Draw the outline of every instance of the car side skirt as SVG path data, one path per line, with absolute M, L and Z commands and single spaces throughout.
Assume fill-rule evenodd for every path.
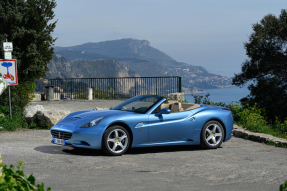
M 160 146 L 164 146 L 181 145 L 197 145 L 201 143 L 198 141 L 194 141 L 190 139 L 179 139 L 177 140 L 173 140 L 161 142 L 159 142 L 147 143 L 134 145 L 130 148 L 145 147 Z

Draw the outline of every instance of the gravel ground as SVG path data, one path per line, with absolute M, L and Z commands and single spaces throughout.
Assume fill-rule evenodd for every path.
M 204 150 L 197 146 L 183 146 L 161 147 L 130 149 L 125 155 L 118 157 L 111 157 L 105 156 L 101 150 L 75 149 L 65 146 L 52 145 L 49 130 L 25 130 L 27 131 L 9 132 L 0 132 L 0 150 L 3 160 L 7 165 L 16 164 L 18 160 L 24 160 L 26 164 L 24 172 L 29 174 L 33 172 L 38 183 L 44 182 L 45 186 L 49 186 L 54 190 L 60 191 L 97 190 L 202 190 L 234 190 L 238 191 L 243 190 L 278 190 L 280 184 L 287 180 L 287 149 L 279 148 L 234 137 L 219 148 L 215 150 Z

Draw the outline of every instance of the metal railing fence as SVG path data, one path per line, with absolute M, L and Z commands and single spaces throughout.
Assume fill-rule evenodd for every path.
M 106 78 L 80 78 L 50 79 L 50 85 L 54 87 L 54 93 L 58 93 L 61 99 L 71 98 L 72 99 L 86 99 L 87 95 L 87 89 L 92 87 L 93 91 L 93 97 L 100 99 L 127 99 L 139 95 L 150 95 L 148 94 L 162 95 L 166 96 L 170 93 L 181 92 L 181 77 L 177 76 L 170 76 L 168 77 L 128 77 Z

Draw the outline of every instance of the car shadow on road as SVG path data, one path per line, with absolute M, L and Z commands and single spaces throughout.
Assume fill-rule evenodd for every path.
M 136 155 L 141 154 L 158 153 L 174 152 L 191 151 L 198 151 L 205 150 L 201 147 L 196 145 L 186 145 L 184 146 L 163 146 L 151 147 L 133 148 L 129 149 L 126 154 Z
M 52 154 L 67 155 L 91 156 L 108 156 L 101 150 L 90 149 L 80 148 L 76 148 L 65 146 L 52 145 L 48 146 L 40 146 L 33 149 L 35 150 L 44 153 Z M 135 148 L 131 148 L 125 153 L 128 155 L 137 155 L 144 154 L 161 153 L 173 152 L 196 151 L 201 151 L 205 150 L 203 149 L 199 146 L 194 145 L 189 145 L 187 146 L 163 146 L 153 147 Z

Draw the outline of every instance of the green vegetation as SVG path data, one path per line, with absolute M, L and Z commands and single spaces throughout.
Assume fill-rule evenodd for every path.
M 0 116 L 0 132 L 3 131 L 14 131 L 18 129 L 50 129 L 52 124 L 46 123 L 41 126 L 36 124 L 39 122 L 35 121 L 30 123 L 27 122 L 25 118 L 22 114 L 22 110 L 18 108 L 14 109 L 13 113 L 13 117 L 14 118 L 10 119 L 9 114 L 9 107 L 7 106 L 1 106 L 0 104 L 0 114 L 2 114 L 5 116 Z
M 243 127 L 248 130 L 255 132 L 258 132 L 271 135 L 282 138 L 287 139 L 287 117 L 284 122 L 283 120 L 282 123 L 277 117 L 275 121 L 268 120 L 267 116 L 266 118 L 266 113 L 264 109 L 258 107 L 256 103 L 255 104 L 251 106 L 247 104 L 245 105 L 235 104 L 231 103 L 229 106 L 225 106 L 231 109 L 234 119 L 235 123 Z M 213 103 L 210 104 L 215 105 L 219 105 L 216 103 L 211 102 Z
M 109 91 L 105 92 L 99 89 L 95 89 L 93 92 L 93 94 L 96 99 L 117 99 L 117 95 L 114 95 L 114 91 L 111 86 L 108 86 L 108 90 Z
M 34 92 L 35 88 L 34 80 L 45 76 L 48 69 L 47 65 L 50 61 L 55 50 L 51 47 L 56 40 L 50 35 L 54 30 L 57 21 L 51 22 L 55 17 L 53 9 L 57 6 L 55 0 L 1 0 L 0 7 L 0 18 L 1 22 L 0 33 L 0 44 L 7 40 L 13 43 L 13 59 L 17 59 L 18 85 L 11 87 L 12 108 L 13 114 L 18 115 L 17 113 L 21 113 L 32 98 L 29 95 Z M 0 106 L 6 106 L 9 104 L 8 97 L 8 91 L 6 90 L 0 97 Z M 1 45 L 0 58 L 4 58 L 2 47 Z
M 194 103 L 201 104 L 211 105 L 210 104 L 210 97 L 209 99 L 210 94 L 209 93 L 204 96 L 201 96 L 192 94 L 191 97 L 192 95 L 194 99 Z
M 280 189 L 278 190 L 282 191 L 286 191 L 287 189 L 287 180 L 286 182 L 281 185 L 280 184 Z
M 221 102 L 214 102 L 210 101 L 209 97 L 210 95 L 208 94 L 204 96 L 193 95 L 194 99 L 195 99 L 195 103 L 200 104 L 204 104 L 224 107 L 230 109 L 233 115 L 234 121 L 234 123 L 238 125 L 243 127 L 248 130 L 261 133 L 268 134 L 281 138 L 287 139 L 287 118 L 283 121 L 282 122 L 279 118 L 275 116 L 275 120 L 274 121 L 270 120 L 267 118 L 265 109 L 261 108 L 259 108 L 257 104 L 249 105 L 248 103 L 244 105 L 239 102 L 235 103 L 232 102 L 229 106 Z
M 249 42 L 245 42 L 244 45 L 248 58 L 242 65 L 242 72 L 234 76 L 232 84 L 238 86 L 244 85 L 248 82 L 253 82 L 247 87 L 250 91 L 250 95 L 240 100 L 243 105 L 255 106 L 261 109 L 264 109 L 267 119 L 272 121 L 273 124 L 280 129 L 282 127 L 278 127 L 278 120 L 283 123 L 287 116 L 287 86 L 286 63 L 287 54 L 286 49 L 287 37 L 286 39 L 287 23 L 287 10 L 283 9 L 278 17 L 271 14 L 266 15 L 261 21 L 253 25 L 253 32 L 249 37 Z
M 17 129 L 18 128 L 28 129 L 28 125 L 20 109 L 14 109 L 13 115 L 13 119 L 10 119 L 9 114 L 9 107 L 7 106 L 1 106 L 0 104 L 0 113 L 3 113 L 4 115 L 5 116 L 0 116 L 0 125 L 2 128 L 0 131 L 13 131 Z
M 23 171 L 25 165 L 24 161 L 18 161 L 17 167 L 17 171 L 16 172 L 13 165 L 11 165 L 8 169 L 7 166 L 2 163 L 0 163 L 0 167 L 3 167 L 0 171 L 0 190 L 5 191 L 45 191 L 43 182 L 42 184 L 35 185 L 35 177 L 31 174 L 32 175 L 27 174 L 26 178 L 25 175 Z M 51 191 L 51 188 L 47 188 L 47 191 Z M 0 160 L 1 162 L 1 157 Z

